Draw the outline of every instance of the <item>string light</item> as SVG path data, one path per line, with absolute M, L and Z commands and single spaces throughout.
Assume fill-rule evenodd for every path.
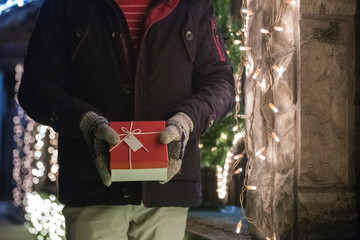
M 286 69 L 286 68 L 282 66 L 278 67 L 277 65 L 273 65 L 272 68 L 277 71 L 277 72 L 282 73 L 287 70 Z
M 227 140 L 228 137 L 227 136 L 225 133 L 221 133 L 220 138 L 223 140 Z
M 269 34 L 270 32 L 269 31 L 265 29 L 261 29 L 260 32 L 265 34 Z
M 276 140 L 274 141 L 279 142 L 280 140 L 274 131 L 273 133 L 272 131 L 271 136 Z
M 249 16 L 249 15 L 253 15 L 255 13 L 253 11 L 246 9 L 242 9 L 241 11 Z
M 242 220 L 240 220 L 237 225 L 236 232 L 236 233 L 240 233 L 241 232 L 242 224 Z
M 285 0 L 285 2 L 290 4 L 295 5 L 296 3 L 296 1 L 292 0 Z
M 253 75 L 253 79 L 256 79 L 260 72 L 260 68 L 257 68 Z
M 236 175 L 240 174 L 243 170 L 244 169 L 240 168 L 238 169 L 233 173 Z
M 239 51 L 250 51 L 251 49 L 251 47 L 240 46 L 242 47 L 238 48 L 241 50 Z
M 237 45 L 242 43 L 242 41 L 240 40 L 234 40 L 234 44 Z
M 253 81 L 254 87 L 247 100 L 253 111 L 247 111 L 246 120 L 251 125 L 247 127 L 249 136 L 247 140 L 247 150 L 254 151 L 259 141 L 264 142 L 264 146 L 257 150 L 254 154 L 249 156 L 245 171 L 244 186 L 240 198 L 240 202 L 242 207 L 244 192 L 247 190 L 256 190 L 256 186 L 248 185 L 249 177 L 249 170 L 255 157 L 265 160 L 263 153 L 266 149 L 271 138 L 268 134 L 261 134 L 266 130 L 270 132 L 271 136 L 275 141 L 279 142 L 280 140 L 274 131 L 270 130 L 273 123 L 272 119 L 268 119 L 267 115 L 263 112 L 264 108 L 258 106 L 267 105 L 276 113 L 280 110 L 273 104 L 274 98 L 274 82 L 279 79 L 286 70 L 285 66 L 272 64 L 277 61 L 274 56 L 274 52 L 272 46 L 274 45 L 273 41 L 277 40 L 272 37 L 272 32 L 277 31 L 279 35 L 285 30 L 281 25 L 281 19 L 286 14 L 286 10 L 293 11 L 289 8 L 286 8 L 287 4 L 296 4 L 296 1 L 288 0 L 279 0 L 280 4 L 276 3 L 277 9 L 271 8 L 272 17 L 269 18 L 268 27 L 260 29 L 259 32 L 269 35 L 264 38 L 266 42 L 263 49 L 263 58 L 261 62 L 262 71 L 262 76 L 261 80 Z M 253 9 L 249 13 L 248 6 L 248 1 L 243 0 L 242 3 L 242 8 L 241 12 L 243 21 L 243 42 L 247 49 L 243 48 L 242 51 L 247 51 L 243 61 L 245 74 L 247 81 L 252 81 L 248 78 L 257 79 L 260 71 L 254 64 L 255 58 L 257 62 L 259 59 L 257 52 L 251 51 L 251 47 L 252 41 L 256 41 L 257 32 L 256 28 L 256 24 L 252 24 L 250 16 L 255 12 L 261 14 L 263 9 L 260 6 L 251 4 L 251 7 L 257 6 L 261 11 Z M 254 222 L 249 218 L 245 218 L 263 233 L 268 232 L 263 230 Z M 249 37 L 249 24 L 255 32 L 255 36 Z M 259 121 L 262 126 L 260 128 L 254 124 Z M 275 239 L 275 232 L 279 229 L 271 229 Z M 272 165 L 274 159 L 268 163 Z M 251 92 L 251 87 L 246 89 Z M 268 236 L 265 240 L 271 240 Z M 263 64 L 267 65 L 263 69 Z M 282 58 L 281 62 L 285 62 Z M 275 212 L 275 209 L 270 210 Z M 259 87 L 261 91 L 256 88 Z
M 64 239 L 65 235 L 65 219 L 62 214 L 62 210 L 64 207 L 64 205 L 58 203 L 55 195 L 51 195 L 47 198 L 43 198 L 36 192 L 26 193 L 26 201 L 27 205 L 25 208 L 25 218 L 28 222 L 24 224 L 30 233 L 38 235 L 38 239 L 43 239 L 60 240 Z
M 5 3 L 1 4 L 0 5 L 0 16 L 3 12 L 7 12 L 10 11 L 11 8 L 15 6 L 21 7 L 25 6 L 27 2 L 31 2 L 32 1 L 16 0 L 7 0 Z
M 278 109 L 271 103 L 269 103 L 269 107 L 275 112 L 277 113 L 278 111 Z
M 244 156 L 241 154 L 239 154 L 235 156 L 234 159 L 234 160 L 238 160 L 243 158 Z

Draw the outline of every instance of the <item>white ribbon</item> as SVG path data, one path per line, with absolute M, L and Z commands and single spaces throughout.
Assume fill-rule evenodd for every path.
M 119 143 L 118 143 L 109 150 L 110 153 L 113 149 L 114 149 L 120 144 L 125 140 L 123 139 L 125 139 L 131 135 L 149 134 L 154 134 L 159 133 L 161 132 L 150 132 L 142 133 L 140 129 L 136 129 L 132 130 L 133 125 L 133 121 L 131 121 L 130 127 L 129 131 L 126 127 L 121 127 L 122 132 L 124 132 L 124 134 L 119 134 L 120 138 L 121 136 L 125 136 L 124 138 L 119 141 Z M 132 169 L 131 158 L 131 149 L 129 146 L 129 161 L 130 169 Z M 144 145 L 143 148 L 148 152 L 149 152 L 145 147 Z

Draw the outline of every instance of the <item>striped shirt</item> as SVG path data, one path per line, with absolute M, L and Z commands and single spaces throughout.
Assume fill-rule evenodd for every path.
M 146 16 L 146 14 L 150 1 L 151 0 L 115 0 L 118 5 L 122 10 L 124 14 L 128 24 L 133 45 L 135 52 L 138 52 L 139 44 L 139 39 L 142 28 L 143 22 Z

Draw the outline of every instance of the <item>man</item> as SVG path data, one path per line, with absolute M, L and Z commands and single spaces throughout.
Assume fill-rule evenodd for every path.
M 201 185 L 198 143 L 199 136 L 210 128 L 212 124 L 226 114 L 233 105 L 234 94 L 232 70 L 221 38 L 217 30 L 212 5 L 208 0 L 156 0 L 152 1 L 132 0 L 45 0 L 29 44 L 28 51 L 24 64 L 24 75 L 19 91 L 19 101 L 30 117 L 39 122 L 50 126 L 59 133 L 59 200 L 66 206 L 63 212 L 66 219 L 67 240 L 131 239 L 144 240 L 179 240 L 183 238 L 188 208 L 201 205 Z M 111 182 L 109 171 L 109 145 L 119 142 L 119 137 L 108 125 L 108 121 L 141 121 L 166 120 L 166 128 L 160 135 L 160 142 L 168 144 L 169 162 L 168 180 L 163 182 Z M 143 9 L 139 11 L 128 9 L 132 4 Z M 133 27 L 133 22 L 141 22 L 137 27 Z

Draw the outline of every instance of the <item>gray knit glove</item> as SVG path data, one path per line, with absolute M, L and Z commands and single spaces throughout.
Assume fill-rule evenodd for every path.
M 160 134 L 160 142 L 164 144 L 168 144 L 168 149 L 169 165 L 167 175 L 167 180 L 159 182 L 162 184 L 166 183 L 169 181 L 178 173 L 181 167 L 182 161 L 184 154 L 185 148 L 189 138 L 189 134 L 192 132 L 194 127 L 193 122 L 190 117 L 186 114 L 182 112 L 178 112 L 172 117 L 166 121 L 166 127 Z
M 118 133 L 110 127 L 108 122 L 106 118 L 100 116 L 94 112 L 86 112 L 82 117 L 80 121 L 80 129 L 89 148 L 90 152 L 92 156 L 95 160 L 96 167 L 99 174 L 103 182 L 106 186 L 110 186 L 112 182 L 111 177 L 110 167 L 109 144 L 113 144 L 116 145 L 120 140 Z

